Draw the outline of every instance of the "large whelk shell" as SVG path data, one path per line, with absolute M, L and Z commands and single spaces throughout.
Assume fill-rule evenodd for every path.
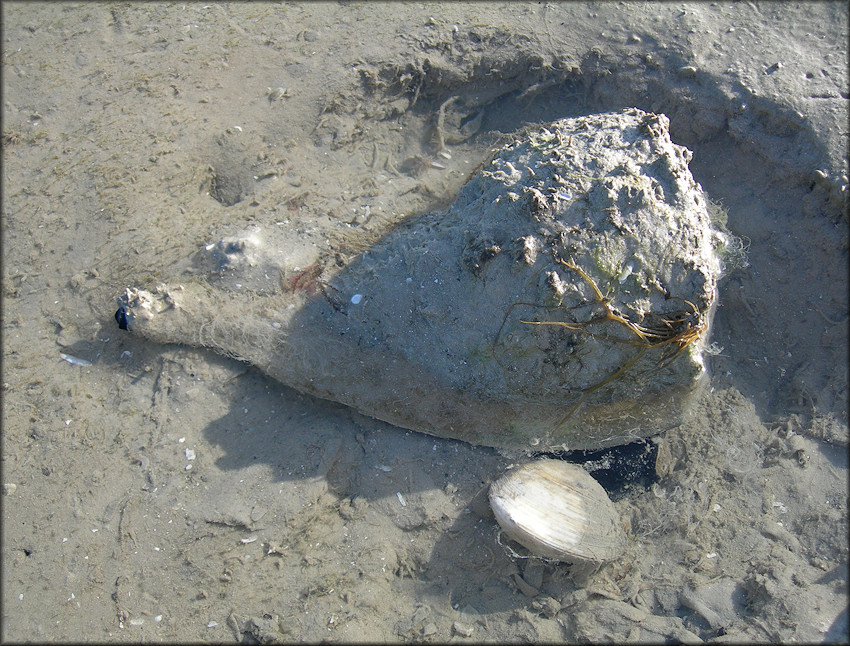
M 130 288 L 119 298 L 118 325 L 157 342 L 201 345 L 254 364 L 268 375 L 300 391 L 351 406 L 360 412 L 403 428 L 509 450 L 595 449 L 621 444 L 677 426 L 706 381 L 704 353 L 722 265 L 716 249 L 731 244 L 712 226 L 706 200 L 687 167 L 690 152 L 671 143 L 666 116 L 629 110 L 567 119 L 520 132 L 472 177 L 449 208 L 409 218 L 378 241 L 370 240 L 378 230 L 356 232 L 337 249 L 319 227 L 308 235 L 300 224 L 266 222 L 238 234 L 228 226 L 226 235 L 174 267 L 176 281 L 150 290 Z
M 491 485 L 489 496 L 494 515 L 507 536 L 524 546 L 534 555 L 568 562 L 600 563 L 618 558 L 625 550 L 625 536 L 618 513 L 602 486 L 580 467 L 557 460 L 546 459 L 530 463 L 509 472 Z

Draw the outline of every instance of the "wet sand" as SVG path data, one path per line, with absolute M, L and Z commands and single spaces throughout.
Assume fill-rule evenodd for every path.
M 359 4 L 133 5 L 4 3 L 3 210 L 3 640 L 132 641 L 664 641 L 838 641 L 847 639 L 847 8 L 841 4 Z M 674 141 L 694 151 L 691 170 L 710 198 L 726 210 L 728 230 L 746 242 L 747 263 L 730 269 L 722 280 L 709 360 L 712 386 L 679 428 L 657 436 L 659 481 L 613 492 L 630 541 L 626 557 L 596 570 L 513 558 L 499 543 L 482 491 L 520 456 L 406 431 L 283 387 L 248 365 L 201 350 L 151 344 L 117 329 L 114 300 L 127 286 L 175 280 L 194 251 L 252 223 L 290 228 L 304 237 L 303 267 L 319 254 L 349 253 L 379 239 L 407 216 L 447 205 L 494 146 L 524 124 L 627 107 L 666 113 Z M 434 129 L 442 104 L 460 95 L 442 134 L 452 158 L 438 157 Z

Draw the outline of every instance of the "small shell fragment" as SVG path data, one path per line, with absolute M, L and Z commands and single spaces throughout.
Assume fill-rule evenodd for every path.
M 625 535 L 617 512 L 602 486 L 580 467 L 559 460 L 543 459 L 514 469 L 492 484 L 489 493 L 491 507 L 498 522 L 505 534 L 525 547 L 533 554 L 545 558 L 576 563 L 599 563 L 616 559 L 623 554 L 626 544 Z
M 76 357 L 60 352 L 59 354 L 60 358 L 73 365 L 84 366 L 90 366 L 93 364 L 88 360 Z
M 266 89 L 266 96 L 269 102 L 272 102 L 286 98 L 290 96 L 288 89 L 283 87 L 278 87 L 274 88 L 268 87 Z

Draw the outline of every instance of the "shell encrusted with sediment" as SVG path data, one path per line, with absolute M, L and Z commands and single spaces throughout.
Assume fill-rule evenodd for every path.
M 712 229 L 704 195 L 687 168 L 690 152 L 670 141 L 667 117 L 631 109 L 557 121 L 523 130 L 465 185 L 450 208 L 412 217 L 364 251 L 335 263 L 303 265 L 304 241 L 295 227 L 259 226 L 243 234 L 231 232 L 199 253 L 192 271 L 150 291 L 131 288 L 119 301 L 126 328 L 155 340 L 206 346 L 252 363 L 276 379 L 303 392 L 349 405 L 365 414 L 408 429 L 494 447 L 531 450 L 591 449 L 620 444 L 679 425 L 704 372 L 703 354 L 715 301 L 720 262 L 715 252 L 721 234 Z

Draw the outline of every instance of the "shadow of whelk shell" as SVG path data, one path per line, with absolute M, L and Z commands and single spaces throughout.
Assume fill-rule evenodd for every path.
M 284 270 L 300 249 L 297 234 L 259 229 L 206 247 L 196 263 L 208 276 L 147 290 L 132 288 L 119 298 L 118 324 L 153 340 L 205 346 L 251 363 L 283 383 L 307 393 L 347 404 L 366 414 L 409 429 L 488 446 L 528 450 L 595 448 L 620 444 L 676 425 L 705 372 L 702 355 L 713 311 L 720 266 L 715 250 L 723 235 L 711 229 L 704 196 L 687 168 L 691 152 L 670 142 L 666 116 L 630 110 L 564 120 L 521 132 L 470 180 L 449 209 L 413 217 L 341 269 L 313 265 L 294 275 Z

